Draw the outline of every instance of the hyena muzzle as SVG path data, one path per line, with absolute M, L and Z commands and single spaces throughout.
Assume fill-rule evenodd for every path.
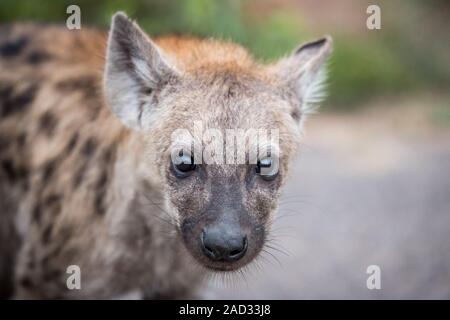
M 90 29 L 71 31 L 54 26 L 18 25 L 0 26 L 0 286 L 2 297 L 31 298 L 110 298 L 134 290 L 140 290 L 146 298 L 172 298 L 189 297 L 208 274 L 238 270 L 253 261 L 264 247 L 277 207 L 278 199 L 301 138 L 303 121 L 321 98 L 325 62 L 331 51 L 331 39 L 327 37 L 298 47 L 291 55 L 269 64 L 257 63 L 242 46 L 228 42 L 190 37 L 168 36 L 151 39 L 121 12 L 114 16 L 108 38 L 103 32 Z M 68 289 L 66 269 L 73 264 L 81 269 L 81 289 Z

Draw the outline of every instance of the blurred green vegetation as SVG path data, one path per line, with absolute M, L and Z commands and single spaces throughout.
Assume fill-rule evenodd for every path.
M 330 65 L 329 99 L 327 105 L 342 109 L 351 109 L 372 98 L 385 95 L 408 94 L 416 90 L 434 90 L 447 93 L 450 86 L 450 69 L 448 36 L 450 29 L 435 22 L 442 18 L 442 12 L 450 12 L 449 2 L 438 0 L 426 2 L 402 0 L 400 7 L 394 7 L 390 4 L 382 12 L 382 30 L 370 31 L 366 29 L 358 34 L 345 32 L 337 26 L 327 32 L 335 38 L 335 49 Z M 63 0 L 59 1 L 41 0 L 0 0 L 0 22 L 37 21 L 63 23 L 67 17 L 66 9 L 69 4 L 77 4 L 81 7 L 83 25 L 93 25 L 107 28 L 112 14 L 119 10 L 125 11 L 128 15 L 136 19 L 143 28 L 152 35 L 167 33 L 180 33 L 229 39 L 245 45 L 258 58 L 265 61 L 274 59 L 288 53 L 301 42 L 320 36 L 322 33 L 312 32 L 299 10 L 292 10 L 295 1 L 219 0 L 153 0 L 101 1 L 81 0 L 75 1 Z M 434 23 L 434 27 L 423 28 L 421 23 Z M 365 15 L 365 11 L 356 13 Z

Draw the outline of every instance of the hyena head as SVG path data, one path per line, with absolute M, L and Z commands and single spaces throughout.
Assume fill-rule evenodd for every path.
M 271 65 L 260 65 L 253 60 L 243 48 L 234 44 L 205 40 L 171 38 L 154 42 L 123 14 L 119 13 L 114 16 L 109 38 L 105 76 L 106 99 L 115 114 L 144 141 L 139 151 L 142 155 L 138 171 L 143 181 L 155 183 L 164 191 L 164 208 L 171 216 L 186 248 L 200 264 L 210 269 L 224 271 L 237 269 L 252 261 L 264 247 L 282 186 L 287 176 L 290 162 L 296 151 L 301 134 L 302 121 L 320 97 L 324 71 L 323 66 L 331 50 L 331 39 L 327 37 L 301 46 L 290 55 Z

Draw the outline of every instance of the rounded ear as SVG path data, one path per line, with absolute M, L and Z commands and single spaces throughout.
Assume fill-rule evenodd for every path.
M 281 59 L 269 68 L 281 81 L 283 91 L 287 91 L 288 96 L 294 96 L 297 101 L 296 105 L 300 105 L 299 110 L 293 111 L 293 116 L 297 118 L 314 111 L 314 107 L 324 99 L 325 95 L 324 87 L 326 79 L 326 62 L 332 51 L 332 39 L 329 35 L 315 41 L 303 44 L 296 48 L 290 56 Z
M 161 49 L 132 21 L 123 12 L 118 12 L 113 16 L 108 41 L 104 79 L 105 92 L 106 100 L 112 110 L 126 126 L 136 129 L 141 129 L 149 124 L 149 119 L 154 108 L 151 102 L 153 93 L 167 84 L 170 78 L 176 77 L 178 73 L 174 67 L 170 66 Z

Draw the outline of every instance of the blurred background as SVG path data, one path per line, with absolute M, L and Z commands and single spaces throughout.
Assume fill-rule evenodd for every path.
M 295 170 L 280 205 L 280 214 L 273 233 L 274 244 L 245 275 L 212 279 L 204 298 L 264 298 L 281 299 L 304 298 L 450 298 L 450 2 L 445 0 L 420 1 L 416 0 L 378 1 L 352 0 L 335 1 L 293 0 L 191 0 L 63 1 L 1 0 L 0 5 L 0 22 L 35 21 L 65 24 L 67 5 L 74 4 L 80 5 L 82 27 L 93 26 L 107 29 L 113 12 L 122 10 L 132 17 L 152 36 L 167 33 L 179 33 L 230 39 L 245 46 L 261 61 L 270 61 L 288 53 L 300 43 L 329 33 L 335 39 L 335 50 L 330 62 L 329 96 L 319 113 L 310 120 Z M 381 290 L 368 290 L 366 286 L 366 267 L 374 264 L 381 268 Z M 372 3 L 381 7 L 381 30 L 368 30 L 366 26 L 367 8 Z

